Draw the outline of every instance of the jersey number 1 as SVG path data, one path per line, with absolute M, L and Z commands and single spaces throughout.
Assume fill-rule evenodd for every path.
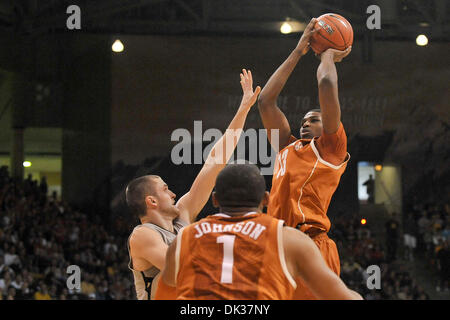
M 232 283 L 232 272 L 233 268 L 234 260 L 233 252 L 234 248 L 235 235 L 225 235 L 217 237 L 217 243 L 223 243 L 223 248 L 224 252 L 223 257 L 222 266 L 221 283 Z

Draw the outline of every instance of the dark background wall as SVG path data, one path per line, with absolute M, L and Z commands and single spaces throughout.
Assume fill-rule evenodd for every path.
M 273 72 L 296 45 L 296 39 L 285 38 L 203 37 L 122 37 L 126 48 L 124 53 L 113 56 L 112 65 L 113 82 L 112 87 L 112 161 L 123 160 L 128 163 L 139 163 L 145 157 L 165 154 L 173 144 L 170 140 L 170 133 L 177 128 L 193 130 L 193 120 L 202 120 L 205 129 L 211 127 L 224 129 L 237 107 L 241 93 L 239 82 L 239 72 L 244 67 L 252 70 L 255 84 L 263 86 Z M 361 55 L 361 44 L 355 41 L 352 54 L 342 63 L 338 64 L 340 98 L 343 111 L 342 115 L 344 124 L 350 137 L 356 134 L 374 136 L 389 130 L 397 130 L 409 125 L 411 112 L 425 106 L 429 112 L 442 119 L 448 119 L 448 107 L 446 98 L 448 94 L 448 83 L 442 80 L 448 78 L 450 58 L 442 53 L 450 47 L 445 43 L 435 43 L 423 48 L 407 42 L 375 42 L 373 63 L 363 63 Z M 298 122 L 304 111 L 317 105 L 317 93 L 316 70 L 319 62 L 311 53 L 301 60 L 282 93 L 281 107 L 287 114 L 293 128 L 298 128 Z M 262 127 L 256 108 L 249 114 L 248 127 Z M 423 129 L 412 126 L 409 133 L 420 136 L 425 133 Z
M 62 168 L 63 196 L 68 202 L 77 204 L 81 206 L 88 206 L 92 209 L 105 213 L 108 208 L 109 195 L 110 153 L 110 132 L 111 78 L 111 65 L 110 61 L 111 53 L 109 38 L 100 36 L 81 36 L 68 39 L 67 45 L 64 49 L 64 86 L 63 131 Z

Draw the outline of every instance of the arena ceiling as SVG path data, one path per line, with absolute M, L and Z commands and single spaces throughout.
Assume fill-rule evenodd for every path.
M 312 17 L 317 16 L 325 12 L 338 12 L 349 19 L 358 35 L 366 30 L 366 21 L 369 15 L 366 11 L 369 5 L 376 4 L 381 8 L 381 15 L 383 32 L 378 32 L 377 37 L 398 39 L 414 37 L 419 33 L 425 32 L 434 40 L 450 40 L 450 4 L 445 0 L 376 0 L 371 1 L 361 0 L 94 0 L 0 0 L 0 31 L 11 31 L 22 34 L 38 35 L 64 31 L 68 15 L 65 9 L 74 3 L 81 8 L 82 31 L 92 33 L 157 34 L 183 34 L 214 33 L 263 34 L 279 32 L 280 24 L 288 18 L 295 21 L 306 22 Z

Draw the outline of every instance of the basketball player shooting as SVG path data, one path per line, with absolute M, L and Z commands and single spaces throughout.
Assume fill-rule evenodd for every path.
M 315 242 L 328 266 L 338 275 L 340 274 L 340 263 L 336 244 L 327 235 L 331 225 L 327 212 L 331 198 L 337 187 L 350 156 L 347 152 L 347 139 L 341 119 L 341 113 L 338 96 L 338 79 L 335 63 L 341 61 L 352 51 L 350 46 L 344 51 L 328 49 L 316 56 L 321 60 L 317 70 L 317 75 L 320 109 L 314 109 L 307 112 L 301 121 L 300 140 L 291 135 L 291 129 L 287 119 L 276 103 L 278 97 L 290 75 L 303 55 L 309 51 L 311 38 L 317 31 L 314 17 L 306 28 L 296 47 L 289 56 L 270 78 L 262 91 L 258 100 L 259 112 L 273 147 L 278 145 L 271 140 L 270 133 L 272 129 L 279 129 L 279 151 L 274 169 L 270 199 L 267 211 L 268 215 L 284 220 L 287 225 L 305 232 Z M 306 287 L 299 277 L 293 299 L 317 299 Z
M 153 175 L 142 176 L 131 181 L 126 188 L 126 200 L 131 212 L 139 218 L 141 224 L 134 228 L 128 240 L 128 248 L 130 256 L 129 267 L 133 272 L 137 296 L 138 300 L 159 299 L 175 299 L 175 290 L 159 281 L 160 270 L 164 267 L 166 253 L 168 246 L 173 240 L 180 229 L 194 221 L 208 200 L 213 189 L 216 177 L 231 157 L 238 142 L 248 113 L 256 101 L 257 97 L 261 90 L 259 86 L 253 92 L 253 83 L 251 71 L 243 70 L 240 76 L 243 95 L 239 108 L 223 136 L 219 139 L 210 152 L 201 170 L 187 193 L 175 202 L 176 195 L 170 189 L 161 177 Z
M 256 165 L 244 164 L 234 164 L 226 167 L 218 176 L 212 197 L 214 205 L 220 209 L 219 213 L 205 218 L 182 229 L 170 246 L 166 258 L 166 266 L 163 272 L 163 281 L 169 285 L 176 286 L 177 299 L 200 300 L 286 300 L 291 298 L 296 286 L 295 277 L 301 277 L 318 299 L 363 299 L 360 295 L 346 286 L 343 282 L 326 264 L 318 248 L 310 238 L 300 231 L 290 227 L 285 227 L 283 221 L 261 213 L 269 198 L 264 179 Z

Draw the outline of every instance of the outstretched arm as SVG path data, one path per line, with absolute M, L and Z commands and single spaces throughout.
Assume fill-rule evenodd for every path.
M 231 157 L 242 133 L 244 124 L 249 111 L 256 101 L 257 97 L 261 90 L 259 86 L 253 92 L 253 83 L 251 71 L 247 72 L 244 68 L 240 76 L 243 93 L 242 101 L 238 110 L 228 127 L 225 133 L 214 146 L 210 152 L 201 170 L 192 185 L 188 193 L 178 200 L 177 206 L 180 210 L 180 217 L 186 221 L 193 222 L 208 200 L 215 184 L 216 178 L 220 171 L 224 168 Z
M 278 98 L 288 79 L 301 57 L 307 53 L 309 49 L 309 40 L 311 36 L 315 31 L 314 27 L 316 20 L 314 17 L 307 26 L 303 34 L 296 47 L 280 67 L 275 72 L 270 78 L 264 87 L 258 99 L 258 107 L 263 124 L 267 131 L 268 138 L 271 144 L 277 152 L 288 145 L 291 134 L 291 130 L 287 118 L 277 105 L 276 103 Z M 272 141 L 271 132 L 272 129 L 279 129 L 279 144 L 278 147 L 276 141 Z
M 344 51 L 340 51 L 333 49 L 329 49 L 322 53 L 320 57 L 321 62 L 317 70 L 317 76 L 319 96 L 323 129 L 326 134 L 333 134 L 338 130 L 341 119 L 341 113 L 338 95 L 338 79 L 335 62 L 339 62 L 350 53 L 352 47 L 350 47 Z
M 300 231 L 286 226 L 283 230 L 283 239 L 286 255 L 286 261 L 293 276 L 302 278 L 305 283 L 312 292 L 318 299 L 325 300 L 362 300 L 362 297 L 356 292 L 348 288 L 344 283 L 326 264 L 316 244 L 306 235 Z

